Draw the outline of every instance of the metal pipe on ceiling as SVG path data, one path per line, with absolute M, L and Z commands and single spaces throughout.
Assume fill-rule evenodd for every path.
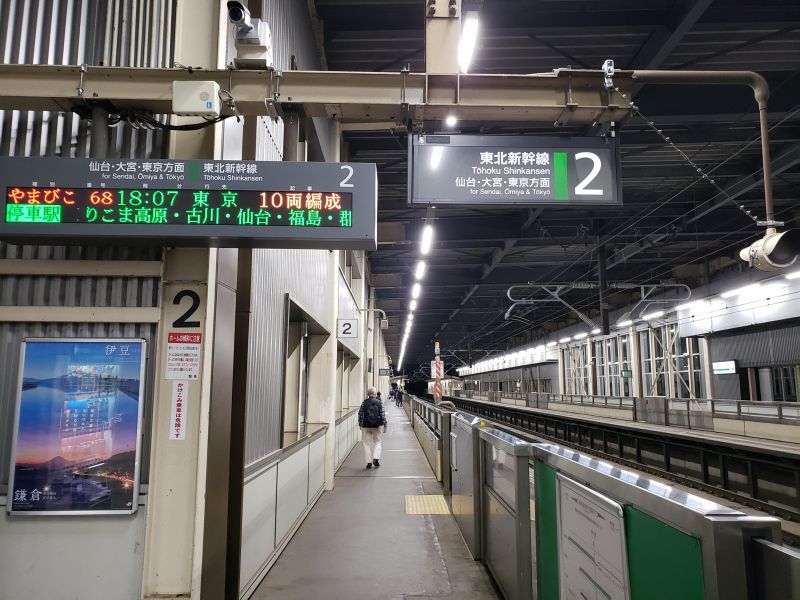
M 750 71 L 685 71 L 663 70 L 633 70 L 632 78 L 642 83 L 667 84 L 714 84 L 747 85 L 752 89 L 758 105 L 764 180 L 766 220 L 771 229 L 774 222 L 774 207 L 768 133 L 767 104 L 769 96 L 769 86 L 764 77 L 757 73 Z

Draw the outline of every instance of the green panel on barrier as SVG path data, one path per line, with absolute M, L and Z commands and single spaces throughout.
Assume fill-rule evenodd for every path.
M 628 505 L 624 507 L 631 595 L 631 600 L 703 600 L 704 590 L 700 540 L 682 532 L 651 516 Z
M 558 526 L 557 504 L 556 471 L 551 467 L 541 462 L 537 461 L 535 465 L 536 521 L 538 536 L 537 562 L 538 568 L 538 600 L 559 600 Z

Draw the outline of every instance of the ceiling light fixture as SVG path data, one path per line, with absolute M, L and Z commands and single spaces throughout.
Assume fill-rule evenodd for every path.
M 419 296 L 421 292 L 421 287 L 419 283 L 414 283 L 413 287 L 412 288 L 412 298 L 416 300 Z
M 411 311 L 416 310 L 417 306 L 417 300 L 412 300 L 410 303 L 409 308 Z
M 641 315 L 641 319 L 643 320 L 647 320 L 647 321 L 659 318 L 663 316 L 664 315 L 664 311 L 654 311 L 656 312 Z
M 720 297 L 726 299 L 731 297 L 743 295 L 755 291 L 761 286 L 757 283 L 753 284 L 739 288 L 727 291 L 720 294 Z
M 458 50 L 458 60 L 461 72 L 465 73 L 468 71 L 476 45 L 479 25 L 478 12 L 471 11 L 464 14 L 462 30 Z
M 445 122 L 446 126 L 451 128 L 455 126 L 457 124 L 458 120 L 454 115 L 448 115 L 445 120 Z
M 415 273 L 415 279 L 420 280 L 423 278 L 426 268 L 426 263 L 423 261 L 419 261 L 416 266 Z
M 566 343 L 570 341 L 572 339 L 569 337 L 565 337 L 558 340 L 559 343 Z
M 428 254 L 431 250 L 433 237 L 433 227 L 430 225 L 425 225 L 423 230 L 420 248 L 420 252 L 424 255 Z

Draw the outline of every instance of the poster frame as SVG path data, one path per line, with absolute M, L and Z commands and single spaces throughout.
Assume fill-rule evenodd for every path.
M 8 492 L 6 502 L 6 511 L 9 517 L 37 517 L 134 515 L 138 510 L 142 453 L 143 432 L 142 427 L 145 401 L 144 386 L 146 382 L 147 364 L 147 341 L 142 338 L 92 338 L 82 337 L 78 338 L 66 337 L 26 337 L 21 340 L 20 345 L 13 432 L 9 471 Z M 107 510 L 55 510 L 49 511 L 13 510 L 14 482 L 16 463 L 21 401 L 26 352 L 28 343 L 136 343 L 141 345 L 139 376 L 139 395 L 137 411 L 135 459 L 134 468 L 134 476 L 131 494 L 133 502 L 130 509 Z

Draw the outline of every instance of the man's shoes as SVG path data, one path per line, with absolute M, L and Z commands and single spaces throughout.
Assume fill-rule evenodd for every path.
M 372 464 L 371 463 L 367 463 L 366 467 L 367 469 L 371 469 L 372 468 Z
M 373 459 L 373 463 L 376 468 L 380 467 L 380 464 L 378 459 Z M 369 469 L 369 466 L 368 467 Z

